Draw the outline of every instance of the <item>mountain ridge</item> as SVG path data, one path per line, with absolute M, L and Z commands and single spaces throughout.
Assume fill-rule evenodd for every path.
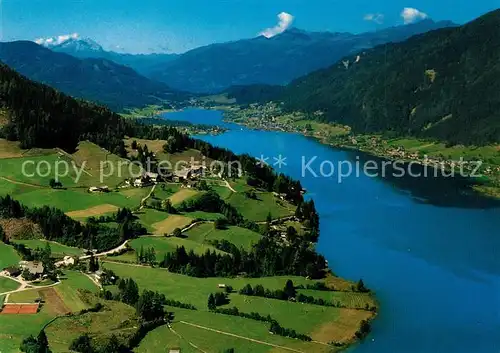
M 454 28 L 446 28 L 414 36 L 405 42 L 382 45 L 368 50 L 360 55 L 359 61 L 354 57 L 346 57 L 329 68 L 317 71 L 293 81 L 284 90 L 279 99 L 283 101 L 286 111 L 300 110 L 317 117 L 317 112 L 323 112 L 319 120 L 335 122 L 352 126 L 357 132 L 391 132 L 396 135 L 435 138 L 455 144 L 475 144 L 479 145 L 500 142 L 500 98 L 495 94 L 500 88 L 500 41 L 495 31 L 500 25 L 500 10 L 496 10 L 462 26 Z
M 449 21 L 434 22 L 431 18 L 413 24 L 391 27 L 372 32 L 354 34 L 346 32 L 311 32 L 294 27 L 270 38 L 262 36 L 222 43 L 216 43 L 196 48 L 179 55 L 163 54 L 146 54 L 140 55 L 115 53 L 111 51 L 72 50 L 72 46 L 53 46 L 51 50 L 60 51 L 80 58 L 91 57 L 101 57 L 131 67 L 146 77 L 161 81 L 178 90 L 202 93 L 215 93 L 233 86 L 257 84 L 284 85 L 297 78 L 319 69 L 332 65 L 343 56 L 388 42 L 404 40 L 413 35 L 444 27 L 457 26 Z M 77 43 L 78 39 L 72 38 L 70 44 Z
M 0 60 L 32 80 L 45 83 L 73 96 L 105 104 L 117 111 L 127 107 L 135 107 L 159 103 L 165 99 L 174 99 L 176 94 L 180 94 L 163 83 L 154 81 L 139 74 L 129 67 L 117 64 L 107 59 L 95 58 L 79 59 L 65 53 L 58 53 L 30 41 L 15 41 L 17 42 L 0 43 Z

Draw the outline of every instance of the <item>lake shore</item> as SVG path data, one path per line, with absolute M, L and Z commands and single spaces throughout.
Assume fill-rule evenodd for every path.
M 416 163 L 422 166 L 429 166 L 446 171 L 459 169 L 465 171 L 465 175 L 470 175 L 471 189 L 475 192 L 485 197 L 500 200 L 500 146 L 469 147 L 465 146 L 447 146 L 443 143 L 415 138 L 398 137 L 389 139 L 379 134 L 354 134 L 348 126 L 317 122 L 313 120 L 306 120 L 301 113 L 283 114 L 274 105 L 241 109 L 239 106 L 237 110 L 230 106 L 222 109 L 225 121 L 241 125 L 256 130 L 290 132 L 313 138 L 323 144 L 337 148 L 361 152 L 390 161 L 397 161 L 409 163 Z M 211 107 L 207 109 L 215 109 Z

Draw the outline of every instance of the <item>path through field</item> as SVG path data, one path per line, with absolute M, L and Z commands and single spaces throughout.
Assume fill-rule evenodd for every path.
M 15 290 L 2 293 L 0 293 L 0 297 L 2 295 L 9 295 L 15 293 L 29 290 L 34 289 L 41 289 L 53 287 L 58 285 L 62 283 L 59 281 L 55 283 L 49 285 L 41 286 L 34 286 L 30 283 L 32 282 L 27 282 L 21 279 L 21 277 L 15 278 L 8 276 L 0 275 L 0 277 L 4 277 L 15 281 L 19 283 L 20 287 L 19 288 Z
M 273 347 L 294 352 L 301 353 L 305 353 L 305 352 L 291 348 L 278 345 L 246 337 L 226 332 L 206 327 L 191 323 L 183 321 L 178 321 L 183 324 L 184 324 L 201 329 L 218 333 L 220 334 L 242 339 L 256 343 Z

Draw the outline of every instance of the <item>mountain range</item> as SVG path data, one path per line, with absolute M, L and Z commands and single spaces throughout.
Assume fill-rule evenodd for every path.
M 322 32 L 310 32 L 293 28 L 271 38 L 267 38 L 263 36 L 231 42 L 214 44 L 194 49 L 180 55 L 160 54 L 140 55 L 122 54 L 105 50 L 97 43 L 89 39 L 72 38 L 65 42 L 50 46 L 51 50 L 72 55 L 79 58 L 104 58 L 132 68 L 143 75 L 155 80 L 160 80 L 175 89 L 192 92 L 207 93 L 219 92 L 233 85 L 263 84 L 282 85 L 313 71 L 330 66 L 343 57 L 385 43 L 402 41 L 414 35 L 440 28 L 456 26 L 453 22 L 446 21 L 436 22 L 428 19 L 412 24 L 388 28 L 374 32 L 358 34 Z
M 460 27 L 442 29 L 415 36 L 402 43 L 392 43 L 364 51 L 359 57 L 353 55 L 344 58 L 329 68 L 317 71 L 292 82 L 283 90 L 277 92 L 278 98 L 284 102 L 284 107 L 290 111 L 301 110 L 319 119 L 350 125 L 358 132 L 391 132 L 395 134 L 434 138 L 456 144 L 469 144 L 480 145 L 500 142 L 500 95 L 500 38 L 497 34 L 500 23 L 500 10 L 496 10 Z
M 70 38 L 64 42 L 53 45 L 50 44 L 44 45 L 49 49 L 56 52 L 68 54 L 81 59 L 92 58 L 100 58 L 109 60 L 122 65 L 129 66 L 139 73 L 147 76 L 150 72 L 151 67 L 163 65 L 177 58 L 178 54 L 132 54 L 120 53 L 112 51 L 105 51 L 102 46 L 90 38 L 78 38 Z
M 389 28 L 381 31 L 360 34 L 319 32 L 309 32 L 293 28 L 271 38 L 260 37 L 219 44 L 214 44 L 189 51 L 171 62 L 156 68 L 152 68 L 151 75 L 175 88 L 195 92 L 211 93 L 220 91 L 235 85 L 265 84 L 284 85 L 297 78 L 319 69 L 328 67 L 343 57 L 384 43 L 402 41 L 413 35 L 440 28 L 454 26 L 452 22 L 435 22 L 429 19 L 413 24 Z
M 139 74 L 130 67 L 118 64 L 113 61 L 103 58 L 94 58 L 80 59 L 67 54 L 55 52 L 44 47 L 29 41 L 15 41 L 17 42 L 0 43 L 0 60 L 32 80 L 47 84 L 73 96 L 104 104 L 115 110 L 121 110 L 128 107 L 138 107 L 150 104 L 159 104 L 167 100 L 174 100 L 183 95 L 160 82 L 154 81 Z

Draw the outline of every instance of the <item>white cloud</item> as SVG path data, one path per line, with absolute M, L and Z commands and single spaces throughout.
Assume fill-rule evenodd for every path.
M 277 25 L 273 27 L 265 29 L 265 30 L 258 34 L 261 35 L 267 37 L 265 38 L 270 38 L 274 36 L 283 32 L 290 27 L 294 20 L 294 16 L 290 14 L 285 12 L 282 12 L 277 16 L 279 20 Z
M 40 45 L 47 46 L 47 47 L 54 46 L 61 44 L 71 39 L 79 39 L 80 37 L 81 36 L 77 33 L 74 33 L 70 34 L 66 34 L 53 37 L 43 38 L 39 38 L 35 40 L 35 44 L 36 43 Z
M 385 18 L 384 14 L 378 13 L 372 13 L 364 15 L 364 19 L 366 21 L 370 21 L 374 22 L 378 24 L 382 24 L 384 22 L 384 18 Z
M 420 10 L 414 8 L 410 8 L 406 8 L 405 7 L 401 13 L 401 17 L 404 19 L 404 23 L 407 24 L 413 23 L 419 20 L 422 20 L 428 18 L 428 15 L 425 13 L 420 11 Z

